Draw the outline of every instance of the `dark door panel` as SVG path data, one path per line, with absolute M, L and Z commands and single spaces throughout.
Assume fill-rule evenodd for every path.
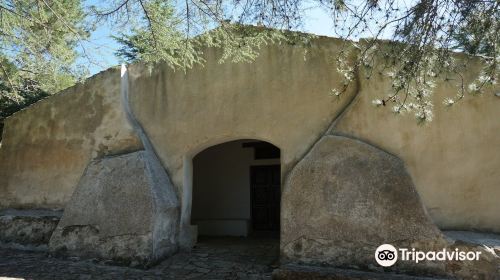
M 254 230 L 270 230 L 275 231 L 279 230 L 280 204 L 281 191 L 280 188 L 280 181 L 281 177 L 280 170 L 280 165 L 269 165 L 265 166 L 252 166 L 250 172 L 251 176 L 250 180 L 251 190 L 252 224 Z

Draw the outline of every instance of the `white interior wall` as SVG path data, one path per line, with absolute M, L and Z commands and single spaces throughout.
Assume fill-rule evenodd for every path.
M 242 144 L 246 142 L 254 142 L 254 140 L 237 140 L 213 146 L 199 153 L 193 160 L 193 173 L 192 224 L 197 225 L 199 235 L 240 236 L 247 236 L 250 230 L 251 207 L 250 194 L 250 165 L 272 165 L 281 163 L 279 159 L 254 160 L 254 148 L 243 148 Z

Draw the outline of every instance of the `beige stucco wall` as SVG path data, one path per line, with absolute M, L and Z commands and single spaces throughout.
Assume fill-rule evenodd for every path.
M 214 49 L 207 49 L 206 54 L 206 66 L 193 69 L 185 73 L 181 71 L 174 72 L 164 65 L 155 67 L 151 72 L 140 65 L 132 65 L 129 70 L 130 99 L 132 110 L 144 128 L 181 195 L 184 175 L 183 165 L 185 156 L 190 159 L 200 151 L 210 146 L 232 140 L 243 139 L 254 139 L 266 141 L 280 148 L 282 153 L 282 171 L 285 173 L 293 166 L 328 127 L 334 118 L 349 101 L 354 92 L 354 85 L 342 99 L 329 95 L 332 89 L 339 86 L 342 81 L 333 61 L 341 45 L 340 39 L 320 38 L 314 42 L 305 57 L 304 47 L 284 45 L 263 48 L 260 55 L 254 63 L 217 63 L 221 53 Z
M 376 74 L 371 80 L 360 79 L 360 93 L 337 125 L 335 131 L 359 138 L 391 152 L 403 159 L 413 179 L 417 189 L 430 215 L 442 229 L 461 229 L 495 231 L 500 233 L 500 98 L 495 96 L 493 90 L 500 90 L 490 88 L 478 96 L 466 95 L 463 100 L 451 107 L 443 106 L 444 98 L 453 96 L 458 93 L 457 86 L 459 80 L 444 82 L 440 78 L 433 97 L 434 105 L 434 120 L 427 125 L 418 125 L 413 114 L 401 116 L 397 116 L 391 112 L 392 106 L 379 108 L 372 105 L 372 100 L 385 97 L 390 90 L 390 80 Z M 477 60 L 471 60 L 464 75 L 466 85 L 477 75 L 480 68 Z M 456 57 L 464 60 L 463 56 Z
M 34 207 L 40 208 L 52 207 L 56 208 L 63 207 L 69 199 L 90 159 L 106 154 L 119 153 L 125 150 L 138 149 L 141 145 L 129 126 L 121 109 L 120 96 L 120 69 L 110 69 L 89 79 L 83 84 L 76 85 L 13 115 L 6 120 L 0 152 L 0 208 L 11 207 L 23 208 Z
M 350 99 L 357 86 L 351 86 L 351 92 L 338 100 L 329 95 L 330 90 L 340 84 L 341 80 L 332 61 L 339 47 L 339 40 L 320 38 L 314 42 L 305 61 L 302 48 L 298 46 L 275 46 L 263 49 L 260 57 L 252 64 L 217 64 L 217 51 L 209 50 L 206 67 L 183 72 L 174 72 L 163 66 L 157 67 L 150 72 L 138 65 L 130 67 L 131 78 L 130 82 L 132 107 L 142 124 L 181 194 L 183 181 L 183 159 L 192 157 L 199 151 L 211 145 L 235 139 L 250 138 L 265 140 L 281 148 L 284 175 L 300 159 Z M 399 156 L 405 161 L 427 209 L 434 220 L 440 227 L 450 229 L 471 229 L 500 231 L 500 157 L 497 143 L 500 143 L 499 98 L 488 92 L 476 97 L 468 96 L 454 107 L 447 109 L 442 104 L 443 97 L 452 97 L 458 92 L 454 84 L 439 82 L 435 96 L 434 121 L 426 126 L 418 125 L 412 116 L 397 117 L 387 108 L 375 108 L 371 103 L 374 98 L 384 97 L 390 89 L 388 78 L 374 76 L 371 80 L 359 79 L 359 96 L 337 124 L 335 132 L 353 136 L 374 144 Z M 466 72 L 467 81 L 481 66 L 472 62 Z
M 282 153 L 281 163 L 284 176 L 307 152 L 354 96 L 359 93 L 337 123 L 333 133 L 349 135 L 376 145 L 402 158 L 410 172 L 425 206 L 434 220 L 441 228 L 490 230 L 500 232 L 500 110 L 500 99 L 489 91 L 480 96 L 469 96 L 451 109 L 441 106 L 443 97 L 457 94 L 454 84 L 440 83 L 436 91 L 433 123 L 425 126 L 418 126 L 412 116 L 395 117 L 388 108 L 375 108 L 371 103 L 372 99 L 383 97 L 388 91 L 389 81 L 383 77 L 374 77 L 370 80 L 360 79 L 339 99 L 330 95 L 332 89 L 340 86 L 342 80 L 336 69 L 335 56 L 340 48 L 341 40 L 321 37 L 313 41 L 306 55 L 303 47 L 286 45 L 265 47 L 254 63 L 218 63 L 220 52 L 213 49 L 207 50 L 205 67 L 198 66 L 186 72 L 172 70 L 164 65 L 157 65 L 151 70 L 141 65 L 129 66 L 129 84 L 131 108 L 145 130 L 177 189 L 180 199 L 191 167 L 187 165 L 197 153 L 210 146 L 237 139 L 255 139 L 267 141 L 279 147 Z M 79 178 L 90 159 L 100 155 L 138 148 L 140 144 L 125 119 L 120 101 L 120 75 L 118 70 L 109 70 L 90 79 L 83 85 L 78 85 L 16 114 L 7 120 L 0 155 L 0 207 L 63 207 L 68 200 Z M 472 63 L 464 74 L 468 80 L 480 67 Z

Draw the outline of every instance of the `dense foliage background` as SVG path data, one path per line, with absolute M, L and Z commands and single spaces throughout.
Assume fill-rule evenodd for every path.
M 0 126 L 4 118 L 38 100 L 85 79 L 88 74 L 88 63 L 92 62 L 84 44 L 98 25 L 110 24 L 118 34 L 113 38 L 122 46 L 116 54 L 126 62 L 143 61 L 150 64 L 165 63 L 176 69 L 187 70 L 195 65 L 204 63 L 202 46 L 220 47 L 223 51 L 221 62 L 250 62 L 257 57 L 261 46 L 272 43 L 307 43 L 311 36 L 287 31 L 302 29 L 311 9 L 322 9 L 330 16 L 333 35 L 353 41 L 346 41 L 345 48 L 337 58 L 339 70 L 345 78 L 344 88 L 332 89 L 334 95 L 341 97 L 360 65 L 369 68 L 382 67 L 393 81 L 392 90 L 374 101 L 374 105 L 383 107 L 387 105 L 396 113 L 412 112 L 419 122 L 432 121 L 432 95 L 437 79 L 443 79 L 457 85 L 457 94 L 443 100 L 444 105 L 451 106 L 468 94 L 479 94 L 485 86 L 496 86 L 500 59 L 499 50 L 500 0 L 418 0 L 410 1 L 388 0 L 197 0 L 174 1 L 170 0 L 123 0 L 101 1 L 59 0 L 0 0 Z M 466 84 L 460 74 L 466 67 L 467 62 L 456 63 L 453 53 L 459 51 L 476 56 L 483 61 L 484 66 L 474 82 Z M 375 65 L 377 55 L 384 55 L 383 65 Z M 354 51 L 358 60 L 352 63 L 346 59 Z M 382 45 L 381 37 L 396 43 Z M 367 38 L 363 44 L 358 43 L 359 38 Z M 87 59 L 86 63 L 80 62 L 82 57 Z

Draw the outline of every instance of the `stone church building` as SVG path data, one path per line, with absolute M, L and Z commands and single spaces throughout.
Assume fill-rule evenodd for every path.
M 456 84 L 439 82 L 434 95 L 434 120 L 428 125 L 418 125 L 412 116 L 394 116 L 390 109 L 373 107 L 372 101 L 387 95 L 392 81 L 378 74 L 366 80 L 363 67 L 341 97 L 330 95 L 332 89 L 341 87 L 343 81 L 334 59 L 343 42 L 333 38 L 319 37 L 312 42 L 306 55 L 303 46 L 273 45 L 265 47 L 254 63 L 218 63 L 220 50 L 206 49 L 206 65 L 183 72 L 159 64 L 152 69 L 139 64 L 109 69 L 13 115 L 6 120 L 0 152 L 0 238 L 3 242 L 41 246 L 52 253 L 115 260 L 133 266 L 150 266 L 182 250 L 190 250 L 200 236 L 251 236 L 263 232 L 280 238 L 280 265 L 293 264 L 351 268 L 368 271 L 381 271 L 373 256 L 377 246 L 387 243 L 400 248 L 416 248 L 423 251 L 454 249 L 482 251 L 480 261 L 399 262 L 384 270 L 409 274 L 491 279 L 498 277 L 499 257 L 494 250 L 477 244 L 454 240 L 443 233 L 450 230 L 500 233 L 500 99 L 491 89 L 478 96 L 468 96 L 454 107 L 442 107 L 442 99 L 456 95 Z M 479 62 L 472 59 L 464 76 L 469 82 L 480 69 Z

